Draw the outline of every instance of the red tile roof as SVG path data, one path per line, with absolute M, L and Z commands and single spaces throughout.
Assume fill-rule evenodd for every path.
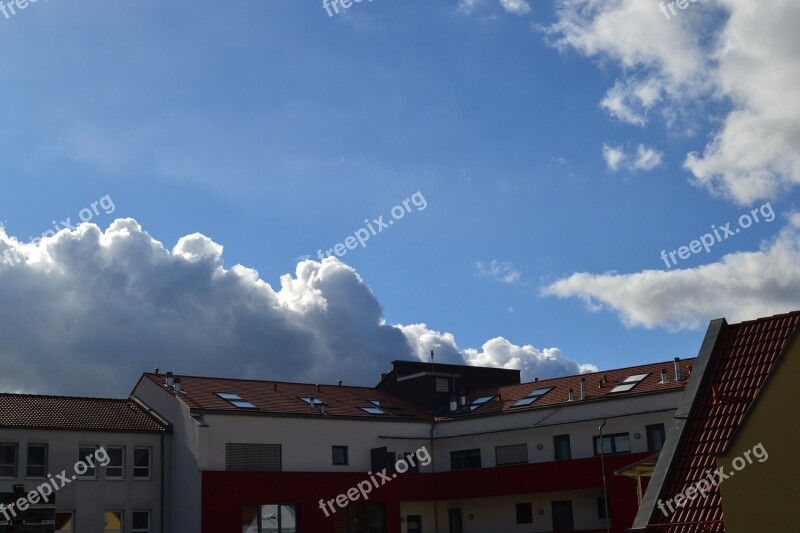
M 85 431 L 130 432 L 165 432 L 168 428 L 148 413 L 134 401 L 127 399 L 88 398 L 0 393 L 0 427 L 9 428 L 49 429 Z
M 496 398 L 465 414 L 478 415 L 547 407 L 568 402 L 569 393 L 572 389 L 574 401 L 580 399 L 581 379 L 586 379 L 586 400 L 594 400 L 615 397 L 626 397 L 644 394 L 683 389 L 696 359 L 691 358 L 679 361 L 683 380 L 675 381 L 674 361 L 669 361 L 635 366 L 612 370 L 535 381 L 479 391 L 469 395 L 468 402 L 481 397 L 494 396 Z M 629 391 L 611 393 L 613 389 L 627 378 L 642 374 L 649 375 Z M 515 403 L 536 389 L 553 387 L 552 389 L 528 406 L 514 407 Z M 661 383 L 661 369 L 667 371 L 668 381 Z
M 313 408 L 299 397 L 314 397 L 325 403 L 325 413 L 329 416 L 348 416 L 379 419 L 431 419 L 430 415 L 419 409 L 388 394 L 366 387 L 327 385 L 318 385 L 311 384 L 189 376 L 175 376 L 181 378 L 181 392 L 177 393 L 165 385 L 165 375 L 146 373 L 143 377 L 163 387 L 165 391 L 177 396 L 191 408 L 203 411 L 241 412 L 322 416 L 321 408 Z M 219 397 L 216 393 L 231 393 L 239 395 L 242 399 L 255 405 L 257 409 L 242 409 Z M 360 407 L 376 407 L 371 401 L 387 402 L 399 410 L 385 409 L 385 415 L 373 415 L 363 411 Z
M 656 497 L 665 500 L 679 494 L 690 484 L 707 476 L 707 470 L 716 470 L 716 454 L 725 450 L 730 440 L 800 321 L 800 311 L 727 326 L 723 323 L 721 333 L 710 356 L 703 376 L 697 376 L 701 381 L 691 404 L 691 409 L 676 449 L 670 458 L 662 451 L 661 459 L 671 461 L 668 472 Z M 724 527 L 720 494 L 717 489 L 707 497 L 688 500 L 684 507 L 665 517 L 661 511 L 652 508 L 647 531 L 661 533 L 724 532 Z M 718 401 L 713 401 L 716 388 Z M 687 395 L 693 387 L 687 387 Z

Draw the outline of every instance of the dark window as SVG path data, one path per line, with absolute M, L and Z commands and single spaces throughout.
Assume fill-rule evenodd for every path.
M 422 520 L 420 515 L 408 515 L 406 521 L 406 529 L 407 533 L 422 533 Z
M 0 477 L 16 477 L 17 473 L 17 444 L 7 443 L 0 443 Z
M 462 513 L 460 508 L 453 509 L 449 509 L 448 515 L 449 521 L 449 533 L 463 533 Z
M 517 503 L 516 506 L 516 524 L 528 524 L 533 523 L 533 511 L 531 503 Z
M 55 521 L 55 532 L 74 532 L 74 519 L 72 511 L 59 511 L 55 513 L 54 523 Z
M 78 461 L 83 463 L 87 468 L 83 474 L 79 473 L 78 477 L 85 479 L 96 479 L 96 466 L 91 466 L 90 462 L 96 465 L 95 455 L 97 448 L 96 446 L 79 446 L 79 454 Z
M 332 465 L 348 465 L 348 446 L 332 446 Z
M 663 447 L 666 437 L 664 424 L 655 424 L 646 426 L 647 439 L 649 451 L 660 451 Z
M 137 510 L 132 512 L 132 533 L 150 533 L 150 511 L 146 510 Z
M 151 475 L 151 448 L 140 447 L 134 449 L 133 477 L 139 479 L 149 479 Z
M 334 529 L 335 533 L 386 533 L 386 521 L 384 504 L 355 502 L 350 504 L 344 509 L 338 510 L 335 516 Z M 264 530 L 264 533 L 274 533 L 274 530 Z M 294 529 L 291 533 L 295 533 Z
M 124 479 L 125 475 L 125 447 L 108 447 L 106 450 L 108 457 L 108 463 L 105 468 L 105 474 L 107 479 Z
M 597 513 L 599 519 L 606 519 L 606 501 L 604 497 L 597 497 Z
M 605 454 L 630 453 L 630 438 L 628 433 L 619 433 L 621 434 L 604 435 L 602 445 L 603 446 L 602 451 Z M 601 454 L 600 441 L 600 436 L 594 436 L 594 451 L 596 456 Z
M 496 465 L 501 466 L 501 465 L 524 464 L 528 462 L 528 457 L 527 444 L 517 444 L 519 445 L 499 446 L 495 447 L 496 455 Z
M 381 447 L 379 448 L 371 449 L 371 472 L 379 472 L 385 469 L 388 472 L 393 472 L 395 463 L 394 454 L 389 452 L 388 451 L 387 447 Z
M 281 459 L 281 444 L 255 444 L 233 443 L 226 443 L 226 471 L 270 471 L 274 472 L 281 471 L 282 462 Z
M 559 435 L 554 437 L 554 452 L 556 461 L 569 460 L 571 459 L 571 452 L 570 435 Z
M 46 477 L 48 448 L 46 444 L 28 444 L 27 451 L 27 458 L 26 477 L 32 477 L 42 478 Z
M 565 501 L 553 501 L 551 505 L 553 521 L 553 532 L 571 531 L 574 530 L 573 516 L 572 503 L 570 499 Z
M 451 470 L 459 470 L 475 468 L 481 468 L 481 456 L 480 449 L 470 449 L 472 450 L 455 451 L 451 452 Z
M 414 452 L 408 452 L 404 454 L 405 460 L 408 465 L 408 472 L 419 472 L 419 460 Z

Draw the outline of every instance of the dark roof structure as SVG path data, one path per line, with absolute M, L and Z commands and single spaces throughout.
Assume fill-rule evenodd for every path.
M 708 497 L 687 500 L 685 505 L 666 515 L 657 508 L 658 500 L 666 500 L 680 493 L 690 484 L 707 476 L 709 470 L 717 470 L 716 455 L 726 450 L 739 425 L 743 420 L 791 339 L 800 332 L 800 311 L 730 325 L 722 318 L 711 322 L 700 351 L 695 371 L 689 381 L 671 427 L 651 482 L 630 532 L 667 533 L 724 532 L 721 498 L 718 490 L 709 493 Z
M 158 418 L 143 406 L 131 399 L 110 399 L 20 394 L 0 393 L 0 428 L 15 428 L 84 431 L 161 433 L 170 431 L 168 424 Z

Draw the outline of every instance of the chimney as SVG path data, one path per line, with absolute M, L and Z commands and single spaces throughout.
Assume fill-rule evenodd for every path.
M 320 411 L 322 415 L 326 415 L 325 405 L 324 404 L 320 406 Z
M 607 374 L 604 374 L 603 377 L 603 383 L 607 383 L 608 381 L 608 379 Z
M 320 385 L 318 384 L 316 384 L 316 391 L 319 392 L 320 392 Z
M 176 392 L 180 392 L 181 390 L 181 378 L 179 377 L 175 377 L 173 381 L 174 382 L 173 387 L 173 388 Z
M 581 401 L 586 399 L 586 382 L 585 378 L 581 378 L 580 383 L 580 397 Z
M 278 386 L 277 382 L 273 384 L 273 391 L 276 392 L 278 391 Z
M 691 365 L 688 365 L 688 375 L 691 376 L 693 368 L 693 365 L 689 364 Z
M 598 388 L 601 389 L 602 389 L 603 385 L 603 383 L 602 379 L 598 379 Z
M 538 382 L 538 379 L 540 378 L 536 377 L 534 378 L 534 382 Z
M 573 389 L 569 389 L 568 396 L 568 401 L 570 401 L 570 402 L 574 400 L 573 391 Z
M 170 387 L 172 387 L 174 383 L 173 372 L 169 371 L 166 374 L 166 385 Z
M 338 380 L 338 387 L 342 387 L 343 382 L 340 378 L 340 380 Z
M 465 391 L 462 390 L 460 393 L 459 400 L 459 405 L 462 406 L 466 405 L 466 398 Z
M 665 369 L 661 369 L 661 383 L 666 383 L 668 380 L 667 370 Z
M 154 371 L 155 375 L 158 376 L 159 374 L 159 368 L 155 368 Z
M 450 399 L 450 410 L 451 412 L 455 412 L 458 408 L 457 398 L 455 396 L 451 396 Z
M 674 360 L 675 376 L 676 381 L 679 381 L 683 379 L 681 372 L 680 363 L 680 358 L 676 357 Z

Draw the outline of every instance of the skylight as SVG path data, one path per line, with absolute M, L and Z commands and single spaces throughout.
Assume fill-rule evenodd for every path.
M 368 400 L 380 413 L 376 412 L 366 411 L 372 414 L 386 414 L 387 411 L 392 414 L 396 416 L 411 416 L 400 408 L 388 402 L 379 400 Z M 371 408 L 361 408 L 365 410 Z
M 465 405 L 462 409 L 462 411 L 473 411 L 477 409 L 494 398 L 496 396 L 485 396 L 474 399 Z
M 305 397 L 299 397 L 299 399 L 303 401 L 309 405 L 313 407 L 319 407 L 324 406 L 326 405 L 324 401 L 320 399 L 313 397 L 303 396 Z
M 377 407 L 361 407 L 359 408 L 367 413 L 375 415 L 381 415 L 386 414 L 383 410 Z
M 650 373 L 645 373 L 641 374 L 630 376 L 624 380 L 618 385 L 611 390 L 610 393 L 614 393 L 627 392 L 631 390 L 644 380 L 644 379 L 650 375 Z
M 233 393 L 221 392 L 217 392 L 216 395 L 223 399 L 227 401 L 234 406 L 241 409 L 258 409 L 258 407 L 250 402 L 245 400 L 237 394 Z
M 526 406 L 533 403 L 553 389 L 553 387 L 546 387 L 542 388 L 538 388 L 532 391 L 527 395 L 515 403 L 512 407 Z

